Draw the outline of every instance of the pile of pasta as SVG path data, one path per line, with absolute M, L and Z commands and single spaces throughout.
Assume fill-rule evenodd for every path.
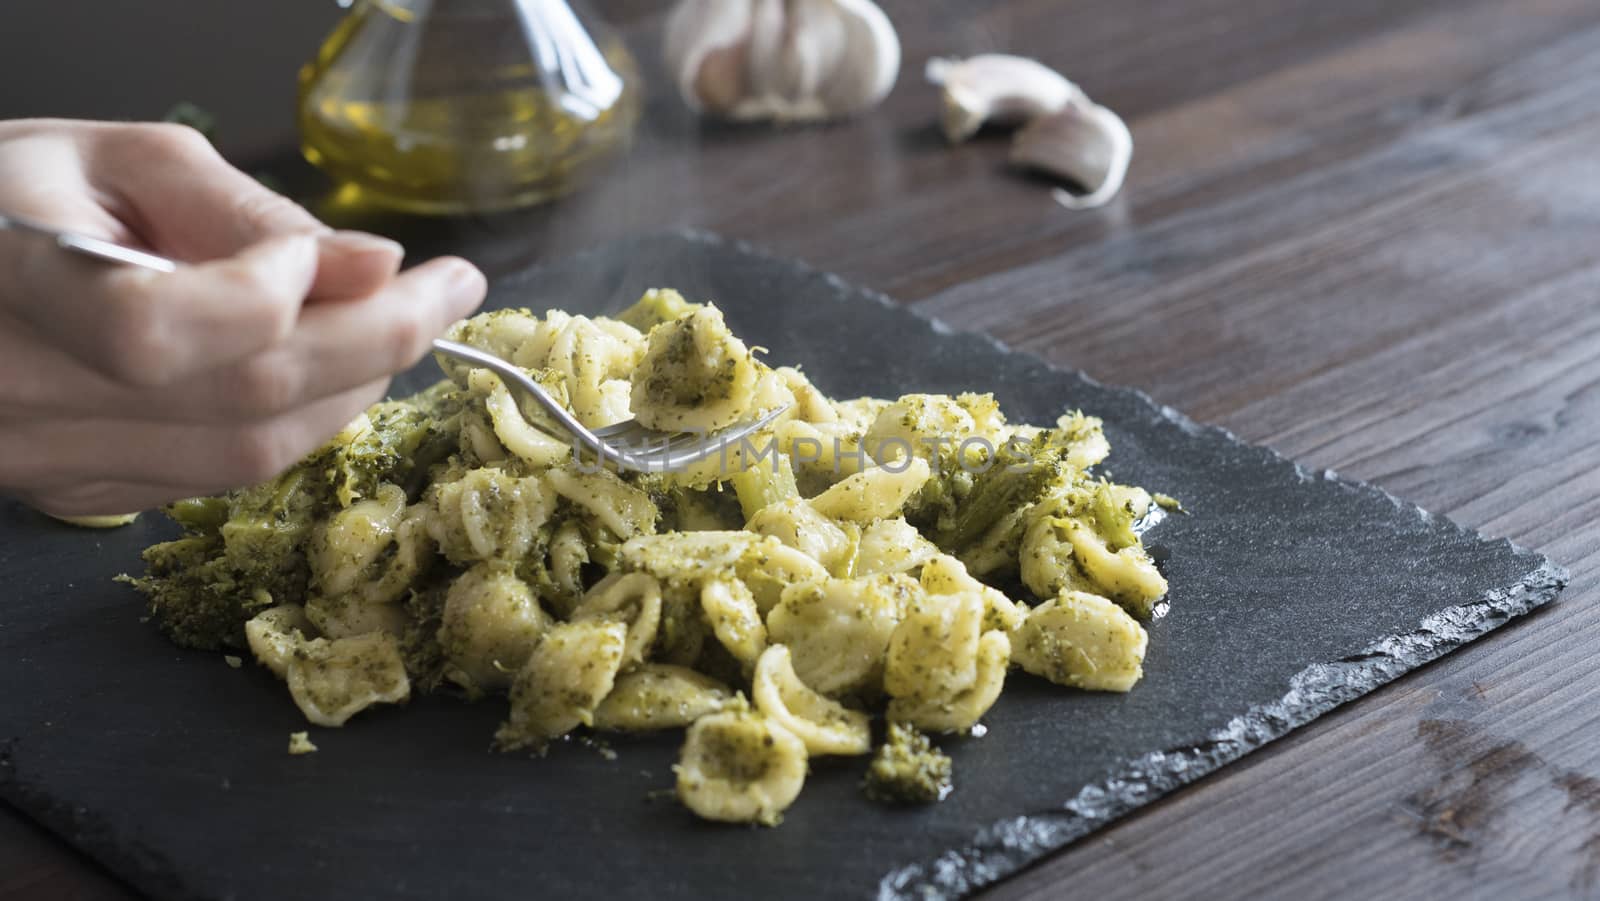
M 248 619 L 242 631 L 255 657 L 285 680 L 295 702 L 313 724 L 338 727 L 362 709 L 440 688 L 510 700 L 497 747 L 536 750 L 581 728 L 605 733 L 687 729 L 675 777 L 680 800 L 702 818 L 773 824 L 799 795 L 812 757 L 871 754 L 877 719 L 931 733 L 968 733 L 995 703 L 1013 667 L 1078 690 L 1127 691 L 1142 676 L 1146 620 L 1168 588 L 1137 534 L 1159 511 L 1146 491 L 1097 479 L 1090 470 L 1110 452 L 1097 419 L 1071 412 L 1050 429 L 1008 423 L 989 394 L 915 394 L 893 399 L 828 399 L 798 369 L 766 365 L 728 329 L 718 308 L 654 290 L 618 319 L 504 309 L 459 323 L 452 335 L 522 367 L 593 428 L 635 417 L 650 428 L 715 430 L 781 408 L 784 413 L 751 439 L 678 473 L 615 472 L 575 457 L 571 442 L 491 372 L 440 359 L 449 380 L 419 396 L 377 405 L 303 465 L 299 477 L 248 497 L 272 497 L 279 523 L 305 520 L 276 574 L 303 565 L 301 581 L 229 583 Z M 223 560 L 248 505 L 236 498 L 205 560 Z M 180 576 L 152 566 L 147 592 Z

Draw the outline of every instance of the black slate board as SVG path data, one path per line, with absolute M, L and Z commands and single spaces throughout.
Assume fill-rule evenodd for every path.
M 1069 841 L 1554 598 L 1567 574 L 1539 556 L 1472 534 L 1373 488 L 1307 470 L 1156 405 L 1139 392 L 1106 386 L 917 317 L 839 279 L 702 234 L 642 237 L 498 283 L 491 304 L 615 312 L 649 286 L 669 285 L 721 304 L 733 329 L 780 361 L 801 363 L 825 391 L 843 395 L 992 389 L 1013 419 L 1047 422 L 1070 406 L 1104 417 L 1116 477 L 1181 497 L 1193 515 L 1171 517 L 1148 535 L 1172 584 L 1171 613 L 1153 625 L 1145 679 L 1129 696 L 1074 694 L 1018 674 L 987 718 L 987 737 L 945 741 L 956 760 L 958 791 L 939 806 L 887 810 L 858 798 L 862 761 L 821 761 L 779 830 L 705 825 L 651 791 L 668 788 L 678 737 L 614 741 L 615 761 L 579 745 L 559 747 L 543 760 L 487 752 L 502 706 L 433 698 L 364 715 L 342 730 L 312 730 L 319 754 L 288 757 L 287 733 L 306 727 L 280 684 L 258 667 L 230 670 L 217 655 L 178 651 L 141 620 L 137 597 L 110 577 L 137 568 L 139 548 L 171 533 L 155 516 L 110 534 L 75 531 L 10 504 L 0 507 L 0 554 L 7 585 L 0 612 L 0 794 L 149 894 L 178 897 L 526 897 L 608 893 L 649 898 L 946 897 L 990 883 Z M 404 378 L 401 388 L 420 387 L 437 376 L 430 362 Z

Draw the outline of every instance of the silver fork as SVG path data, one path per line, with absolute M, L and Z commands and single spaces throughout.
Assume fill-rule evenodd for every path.
M 749 435 L 769 424 L 789 408 L 787 404 L 718 431 L 667 432 L 650 429 L 632 419 L 593 430 L 583 425 L 574 415 L 520 368 L 478 348 L 440 338 L 432 342 L 435 351 L 494 372 L 509 385 L 527 392 L 574 440 L 574 454 L 581 461 L 585 448 L 601 461 L 626 470 L 666 472 L 680 470 L 716 454 L 726 455 L 739 447 Z M 180 264 L 167 258 L 93 237 L 65 231 L 0 212 L 0 230 L 10 230 L 50 239 L 60 249 L 106 262 L 137 266 L 165 273 L 176 271 Z

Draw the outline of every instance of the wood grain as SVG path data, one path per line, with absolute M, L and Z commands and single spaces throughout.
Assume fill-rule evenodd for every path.
M 1313 465 L 1374 482 L 1426 508 L 1549 554 L 1573 571 L 1573 584 L 1556 606 L 1407 677 L 1093 837 L 997 888 L 998 897 L 1294 897 L 1565 897 L 1600 895 L 1600 676 L 1592 662 L 1600 626 L 1600 176 L 1600 8 L 1587 0 L 1188 0 L 936 0 L 887 2 L 907 48 L 902 84 L 877 116 L 843 126 L 781 131 L 702 126 L 657 89 L 637 153 L 594 190 L 534 213 L 444 222 L 399 221 L 317 202 L 318 183 L 292 164 L 278 168 L 330 220 L 381 227 L 423 253 L 450 248 L 500 272 L 618 235 L 670 225 L 702 226 L 807 259 L 940 316 L 1109 381 L 1138 385 L 1165 402 Z M 1124 197 L 1101 213 L 1070 214 L 1050 202 L 1045 185 L 1005 172 L 1003 138 L 947 149 L 932 126 L 936 97 L 917 77 L 926 56 L 992 49 L 1028 53 L 1055 64 L 1130 121 L 1137 145 Z M 0 897 L 116 897 L 121 891 L 53 842 L 8 816 L 0 819 Z M 143 117 L 169 101 L 131 75 L 113 97 L 91 96 L 66 68 L 41 79 L 37 63 L 24 111 Z M 603 3 L 651 72 L 664 3 Z M 282 45 L 228 62 L 210 87 L 292 81 Z M 277 34 L 315 33 L 329 12 L 288 6 Z M 128 22 L 128 37 L 181 53 L 169 35 Z M 192 11 L 201 28 L 224 29 L 232 12 L 214 4 Z M 29 21 L 40 32 L 70 27 L 53 5 Z M 251 128 L 278 135 L 291 123 L 283 109 Z M 230 119 L 256 114 L 218 100 L 225 140 Z

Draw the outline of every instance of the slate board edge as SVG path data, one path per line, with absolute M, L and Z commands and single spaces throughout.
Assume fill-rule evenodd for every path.
M 1118 769 L 1099 782 L 1087 786 L 1057 811 L 1021 816 L 997 822 L 978 832 L 968 845 L 887 873 L 878 886 L 878 898 L 932 901 L 964 897 L 1000 881 L 1123 816 L 1209 774 L 1330 711 L 1460 647 L 1553 600 L 1566 585 L 1569 573 L 1546 559 L 1517 585 L 1489 592 L 1483 601 L 1447 608 L 1428 617 L 1415 630 L 1380 640 L 1359 654 L 1330 663 L 1312 664 L 1294 676 L 1284 697 L 1274 703 L 1258 706 L 1212 733 L 1203 745 L 1152 752 Z
M 131 837 L 121 836 L 113 826 L 91 812 L 54 799 L 46 792 L 32 786 L 16 771 L 12 757 L 16 737 L 0 742 L 0 800 L 70 845 L 94 864 L 136 890 L 140 895 L 163 899 L 203 899 L 208 897 L 187 888 L 170 859 Z
M 1135 809 L 1203 777 L 1328 712 L 1555 599 L 1570 578 L 1566 569 L 1505 539 L 1499 539 L 1533 568 L 1518 584 L 1490 591 L 1480 601 L 1446 608 L 1426 618 L 1415 630 L 1378 640 L 1356 655 L 1332 662 L 1312 664 L 1291 678 L 1287 693 L 1273 704 L 1257 706 L 1212 734 L 1202 746 L 1170 749 L 1145 755 L 1083 789 L 1058 812 L 1023 816 L 995 823 L 976 833 L 970 844 L 886 873 L 878 888 L 879 899 L 937 899 L 961 897 L 995 883 Z M 1205 435 L 1261 454 L 1263 465 L 1291 467 L 1302 481 L 1327 480 L 1347 490 L 1378 497 L 1426 522 L 1436 522 L 1484 542 L 1491 539 L 1370 484 L 1344 478 L 1331 470 L 1311 471 L 1269 447 L 1244 441 L 1222 427 L 1201 424 L 1134 387 L 1107 386 L 1080 370 L 1067 370 L 985 334 L 964 332 L 873 289 L 851 284 L 837 275 L 749 243 L 693 228 L 639 235 L 633 242 L 676 238 L 760 257 L 908 316 L 939 335 L 985 342 L 1000 353 L 1023 357 L 1041 368 L 1071 372 L 1099 388 L 1132 396 L 1164 422 L 1192 435 Z M 507 286 L 534 273 L 530 269 L 502 281 Z M 576 254 L 578 261 L 597 250 Z
M 999 881 L 1130 812 L 1204 776 L 1306 723 L 1553 600 L 1567 583 L 1568 572 L 1544 557 L 1500 539 L 1535 567 L 1519 584 L 1489 592 L 1481 601 L 1449 608 L 1426 618 L 1414 631 L 1384 638 L 1355 656 L 1307 667 L 1291 679 L 1288 692 L 1277 702 L 1257 707 L 1213 733 L 1202 746 L 1163 750 L 1142 756 L 1083 789 L 1058 810 L 998 821 L 976 833 L 969 844 L 888 872 L 877 886 L 879 899 L 938 899 L 962 897 Z M 687 228 L 636 235 L 612 244 L 678 239 L 756 256 L 867 299 L 918 322 L 939 336 L 986 343 L 1001 353 L 1021 357 L 1043 369 L 1071 373 L 1104 390 L 1132 396 L 1156 418 L 1191 435 L 1205 435 L 1262 455 L 1264 464 L 1291 467 L 1302 480 L 1324 479 L 1348 490 L 1374 495 L 1427 521 L 1440 521 L 1459 533 L 1486 540 L 1482 534 L 1432 514 L 1373 485 L 1346 479 L 1329 470 L 1313 473 L 1269 447 L 1245 442 L 1226 429 L 1198 423 L 1136 388 L 1106 385 L 1079 370 L 1058 366 L 987 335 L 956 330 L 943 321 L 834 274 L 752 244 L 696 229 Z M 52 799 L 26 782 L 13 763 L 13 738 L 0 742 L 0 799 L 82 852 L 144 895 L 163 898 L 202 898 L 186 888 L 165 856 L 132 838 L 115 836 L 116 828 L 91 812 Z M 496 289 L 511 287 L 549 265 L 543 263 L 493 281 Z M 604 247 L 574 254 L 554 262 L 570 265 L 602 254 Z

